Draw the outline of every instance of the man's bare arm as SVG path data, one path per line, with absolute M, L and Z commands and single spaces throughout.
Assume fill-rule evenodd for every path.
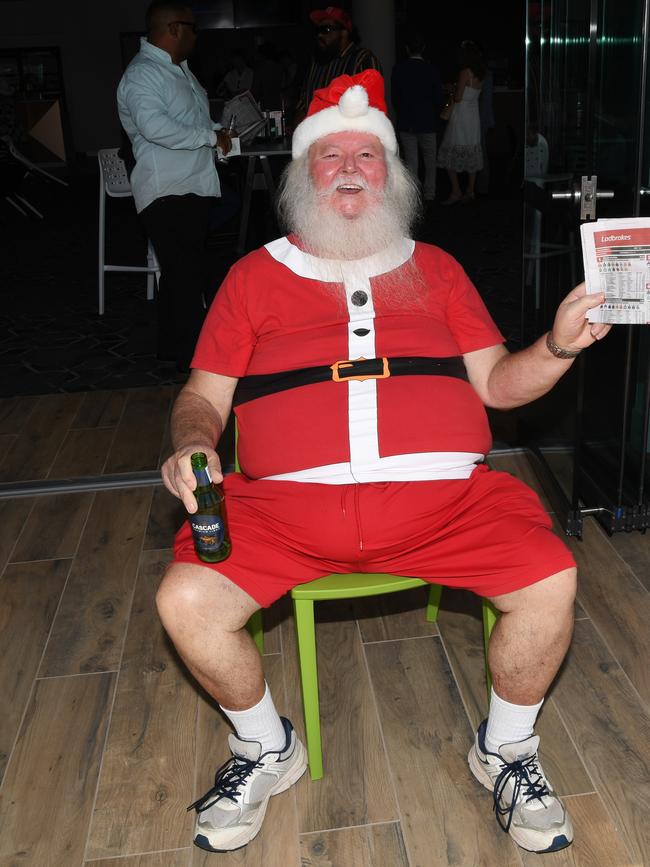
M 190 460 L 191 454 L 201 450 L 208 457 L 208 467 L 214 482 L 223 480 L 220 461 L 215 449 L 230 414 L 233 395 L 238 379 L 198 370 L 193 370 L 187 383 L 178 396 L 172 411 L 171 430 L 174 453 L 164 464 L 162 470 L 163 481 L 170 492 L 182 500 L 187 510 L 191 512 L 196 511 L 196 503 L 193 492 L 196 483 Z
M 501 344 L 464 355 L 464 359 L 472 385 L 487 406 L 502 409 L 514 408 L 532 401 L 549 391 L 571 366 L 574 359 L 560 359 L 548 351 L 545 334 L 531 346 L 511 355 Z M 572 351 L 584 349 L 606 335 L 610 326 L 590 323 L 584 318 L 588 310 L 599 305 L 604 300 L 602 295 L 586 295 L 585 284 L 580 284 L 564 300 L 559 306 L 551 332 L 554 343 L 561 347 Z

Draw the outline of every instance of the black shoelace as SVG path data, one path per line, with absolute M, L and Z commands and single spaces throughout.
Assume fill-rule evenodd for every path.
M 543 797 L 550 794 L 543 777 L 538 767 L 536 754 L 522 760 L 517 760 L 510 763 L 502 761 L 500 773 L 495 782 L 493 797 L 494 801 L 494 808 L 497 820 L 505 832 L 509 831 L 515 808 L 521 796 L 527 803 L 537 798 L 541 802 Z M 507 803 L 504 798 L 504 793 L 509 780 L 513 780 L 513 789 L 511 803 Z
M 237 756 L 233 756 L 216 771 L 214 784 L 212 788 L 188 807 L 188 811 L 194 809 L 199 813 L 209 808 L 223 797 L 235 802 L 240 788 L 247 780 L 254 769 L 262 766 L 258 760 L 250 760 Z

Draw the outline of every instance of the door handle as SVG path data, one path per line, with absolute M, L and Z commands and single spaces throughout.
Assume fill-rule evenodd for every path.
M 556 200 L 568 200 L 572 199 L 575 203 L 579 202 L 582 196 L 581 189 L 576 186 L 575 190 L 565 191 L 560 191 L 552 192 L 552 198 Z M 596 193 L 596 199 L 611 199 L 615 197 L 614 191 L 610 190 L 598 190 Z M 650 188 L 641 188 L 641 195 L 650 195 Z
M 613 199 L 615 194 L 613 190 L 597 190 L 597 176 L 583 176 L 581 180 L 581 186 L 575 184 L 572 190 L 564 191 L 552 192 L 551 195 L 554 200 L 571 200 L 576 204 L 580 203 L 581 209 L 580 220 L 596 219 L 596 200 L 601 199 Z
M 650 195 L 650 188 L 646 187 L 641 187 L 640 190 L 640 195 L 642 196 L 646 196 Z

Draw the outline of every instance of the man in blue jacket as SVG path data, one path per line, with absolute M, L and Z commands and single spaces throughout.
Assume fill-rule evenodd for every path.
M 179 370 L 187 370 L 205 314 L 204 297 L 208 275 L 206 248 L 210 207 L 221 192 L 214 160 L 214 148 L 218 143 L 226 153 L 230 148 L 229 136 L 210 117 L 207 95 L 186 63 L 196 43 L 196 26 L 192 9 L 184 4 L 167 0 L 153 0 L 146 13 L 147 37 L 142 39 L 140 50 L 126 70 L 118 86 L 117 97 L 120 120 L 131 141 L 136 164 L 131 175 L 131 183 L 136 207 L 154 247 L 161 269 L 158 324 L 158 355 L 165 360 L 175 360 Z
M 436 67 L 423 58 L 425 43 L 418 37 L 412 37 L 406 44 L 408 57 L 393 68 L 391 83 L 392 100 L 397 116 L 397 127 L 403 158 L 414 176 L 418 179 L 418 150 L 422 154 L 424 169 L 423 195 L 425 200 L 431 201 L 435 199 L 437 163 L 437 134 L 440 124 L 439 116 L 444 102 L 443 90 L 439 73 Z

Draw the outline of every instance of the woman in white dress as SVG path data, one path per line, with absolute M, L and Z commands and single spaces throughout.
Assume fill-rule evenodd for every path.
M 481 51 L 475 43 L 468 41 L 461 43 L 460 63 L 461 67 L 455 89 L 453 107 L 438 155 L 438 165 L 447 169 L 451 184 L 451 194 L 444 204 L 473 201 L 475 196 L 474 190 L 476 174 L 483 166 L 479 109 L 479 99 L 486 69 Z M 466 172 L 468 178 L 465 193 L 461 190 L 458 177 L 458 172 Z

